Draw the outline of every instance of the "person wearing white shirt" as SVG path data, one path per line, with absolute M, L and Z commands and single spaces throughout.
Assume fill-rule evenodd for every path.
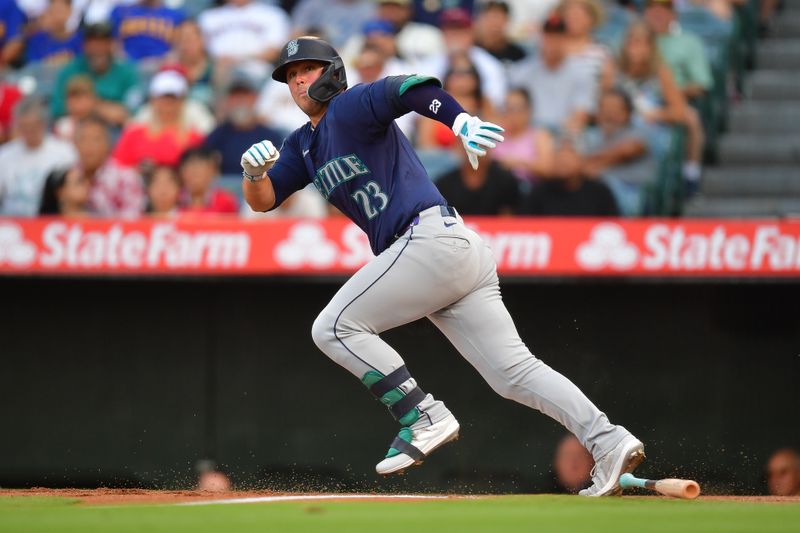
M 202 12 L 197 19 L 207 44 L 209 53 L 216 61 L 218 67 L 230 66 L 235 63 L 246 62 L 253 73 L 265 76 L 268 72 L 268 65 L 276 59 L 281 48 L 289 38 L 291 26 L 288 14 L 278 7 L 251 0 L 228 0 L 224 5 Z
M 285 85 L 269 78 L 262 87 L 255 105 L 255 111 L 261 122 L 268 126 L 282 131 L 287 134 L 302 126 L 308 121 L 308 117 L 295 103 Z
M 554 14 L 543 24 L 541 46 L 537 56 L 521 62 L 519 66 L 511 70 L 511 80 L 514 86 L 525 88 L 532 97 L 534 108 L 532 120 L 534 125 L 547 128 L 555 132 L 576 135 L 581 133 L 595 112 L 597 102 L 598 80 L 592 71 L 586 68 L 580 59 L 568 55 L 565 23 L 559 15 Z
M 38 213 L 44 184 L 47 175 L 53 170 L 72 166 L 77 161 L 77 154 L 74 146 L 47 133 L 47 111 L 40 101 L 30 98 L 19 103 L 15 110 L 15 128 L 20 136 L 0 147 L 0 215 L 9 216 L 31 217 Z
M 481 88 L 483 93 L 495 107 L 499 108 L 504 104 L 508 88 L 508 81 L 505 69 L 500 61 L 483 49 L 475 45 L 471 15 L 464 8 L 451 8 L 442 12 L 441 19 L 441 26 L 447 52 L 433 56 L 420 65 L 418 73 L 434 76 L 441 79 L 448 69 L 450 54 L 466 53 L 478 72 L 481 80 Z

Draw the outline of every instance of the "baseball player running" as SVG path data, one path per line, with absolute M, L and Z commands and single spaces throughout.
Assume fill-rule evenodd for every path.
M 493 255 L 475 232 L 466 227 L 457 211 L 447 203 L 430 180 L 410 144 L 393 121 L 411 111 L 447 124 L 460 139 L 475 169 L 481 156 L 503 139 L 500 127 L 470 115 L 431 77 L 414 75 L 389 77 L 348 89 L 343 62 L 334 48 L 320 38 L 304 37 L 288 41 L 282 51 L 272 78 L 287 85 L 295 102 L 310 121 L 289 135 L 279 152 L 268 140 L 253 145 L 242 156 L 244 198 L 255 211 L 267 211 L 280 205 L 289 196 L 309 183 L 365 232 L 376 257 L 345 283 L 314 322 L 311 333 L 316 344 L 325 354 L 356 376 L 389 410 L 402 427 L 375 471 L 383 475 L 399 472 L 423 461 L 432 451 L 458 436 L 459 423 L 442 401 L 423 391 L 398 353 L 381 339 L 380 333 L 427 316 L 498 394 L 545 413 L 568 428 L 592 454 L 596 462 L 592 475 L 593 485 L 580 494 L 597 497 L 619 493 L 619 475 L 633 470 L 644 459 L 643 444 L 622 426 L 614 425 L 573 383 L 535 357 L 523 343 L 502 300 Z

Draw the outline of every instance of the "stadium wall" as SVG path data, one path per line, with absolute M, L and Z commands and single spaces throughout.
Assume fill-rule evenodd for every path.
M 341 282 L 260 278 L 132 279 L 0 277 L 2 349 L 0 380 L 0 486 L 125 486 L 179 488 L 192 485 L 196 461 L 212 457 L 239 487 L 315 490 L 470 490 L 478 492 L 538 492 L 552 489 L 551 457 L 563 429 L 547 418 L 497 396 L 429 323 L 422 321 L 385 334 L 426 390 L 445 400 L 463 424 L 461 440 L 438 451 L 424 466 L 399 479 L 381 480 L 372 470 L 396 431 L 395 423 L 359 382 L 320 353 L 310 338 L 311 323 Z M 704 281 L 664 284 L 651 282 L 567 280 L 542 282 L 504 282 L 504 296 L 523 338 L 538 356 L 574 380 L 614 421 L 625 425 L 646 441 L 649 460 L 640 472 L 650 475 L 697 477 L 710 491 L 764 492 L 763 464 L 775 447 L 800 444 L 797 416 L 800 375 L 800 283 L 786 281 L 736 283 Z

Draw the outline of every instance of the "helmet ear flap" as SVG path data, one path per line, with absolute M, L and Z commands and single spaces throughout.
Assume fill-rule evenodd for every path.
M 326 103 L 342 91 L 347 88 L 347 81 L 343 61 L 337 56 L 327 65 L 318 79 L 309 86 L 307 93 L 310 98 L 320 103 Z

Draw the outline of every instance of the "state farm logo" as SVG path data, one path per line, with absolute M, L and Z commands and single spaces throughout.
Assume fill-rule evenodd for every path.
M 338 249 L 334 242 L 328 239 L 322 226 L 312 222 L 302 222 L 292 227 L 289 231 L 288 238 L 277 245 L 275 251 L 275 258 L 284 267 L 294 269 L 302 267 L 307 265 L 319 269 L 329 267 L 336 261 Z
M 36 248 L 34 244 L 26 240 L 22 230 L 17 224 L 9 223 L 0 223 L 0 265 L 5 264 L 18 267 L 28 266 L 33 263 L 36 257 Z
M 330 269 L 351 270 L 362 266 L 374 258 L 366 234 L 354 224 L 349 223 L 344 226 L 339 234 L 332 238 L 328 237 L 325 225 L 311 221 L 300 221 L 289 228 L 287 238 L 276 245 L 274 249 L 274 259 L 282 267 L 293 270 L 308 268 L 319 270 Z
M 618 270 L 628 270 L 634 267 L 639 257 L 639 251 L 636 246 L 628 241 L 626 233 L 620 225 L 613 223 L 603 223 L 595 227 L 590 234 L 590 240 L 578 246 L 575 255 L 577 262 L 587 270 L 598 270 L 608 267 Z

